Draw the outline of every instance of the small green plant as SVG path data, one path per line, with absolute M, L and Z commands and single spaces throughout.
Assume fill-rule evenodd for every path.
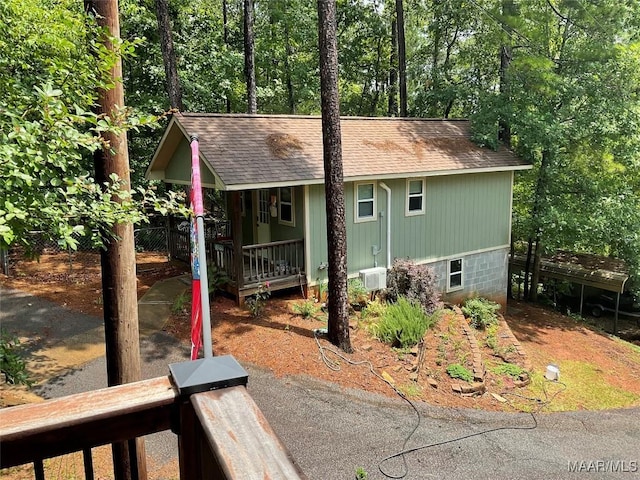
M 310 298 L 301 302 L 293 304 L 291 308 L 294 314 L 306 319 L 313 318 L 317 315 L 320 310 L 320 306 Z
M 212 264 L 208 264 L 207 270 L 208 290 L 210 296 L 215 296 L 215 293 L 229 283 L 229 278 L 227 274 L 223 270 L 219 269 L 216 265 Z
M 360 306 L 368 303 L 369 297 L 369 293 L 364 286 L 360 278 L 353 278 L 348 280 L 347 291 L 348 289 L 348 301 L 350 305 L 355 305 Z
M 268 281 L 263 284 L 259 284 L 258 288 L 255 294 L 247 298 L 245 302 L 247 307 L 251 313 L 252 317 L 259 317 L 263 310 L 265 302 L 270 296 L 270 285 Z
M 391 346 L 405 348 L 414 346 L 422 339 L 427 329 L 431 327 L 437 322 L 439 314 L 426 315 L 419 304 L 413 303 L 404 297 L 399 297 L 397 302 L 388 306 L 382 318 L 376 323 L 371 328 L 373 335 L 381 341 L 391 344 Z
M 461 309 L 465 316 L 470 319 L 470 322 L 473 327 L 479 329 L 484 329 L 491 325 L 498 323 L 498 318 L 496 312 L 500 309 L 500 305 L 484 298 L 478 297 L 467 299 Z
M 497 339 L 498 323 L 490 325 L 486 329 L 486 338 L 485 342 L 488 347 L 497 352 L 498 346 L 498 337 Z
M 373 301 L 368 303 L 366 307 L 361 311 L 361 317 L 363 320 L 368 319 L 380 318 L 384 316 L 388 305 L 377 298 Z
M 356 480 L 367 480 L 368 478 L 368 473 L 364 469 L 363 467 L 359 467 L 356 469 L 355 476 Z
M 171 307 L 171 312 L 176 315 L 186 313 L 186 305 L 190 300 L 188 292 L 183 292 L 176 297 Z
M 20 342 L 18 338 L 10 335 L 5 331 L 1 329 L 0 334 L 0 370 L 4 375 L 6 384 L 23 384 L 29 387 L 33 384 L 29 377 L 24 360 L 20 354 Z
M 471 372 L 465 367 L 460 364 L 450 364 L 446 370 L 448 375 L 452 378 L 458 378 L 467 382 L 471 382 L 473 380 L 473 376 Z
M 517 378 L 523 373 L 524 373 L 524 369 L 523 369 L 517 365 L 509 363 L 503 363 L 497 366 L 490 369 L 493 373 L 500 375 L 505 375 Z

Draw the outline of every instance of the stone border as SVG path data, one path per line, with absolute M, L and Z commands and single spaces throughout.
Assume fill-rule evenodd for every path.
M 471 385 L 465 384 L 452 384 L 452 390 L 464 396 L 472 396 L 481 394 L 486 391 L 485 379 L 486 371 L 485 365 L 482 359 L 482 354 L 475 335 L 474 329 L 468 324 L 464 315 L 459 307 L 454 305 L 451 310 L 460 318 L 464 333 L 468 340 L 471 348 L 474 380 Z M 513 333 L 502 315 L 500 318 L 500 326 L 505 333 L 503 337 L 511 341 L 515 348 L 518 355 L 522 358 L 524 371 L 514 383 L 515 387 L 523 387 L 531 384 L 531 378 L 532 364 L 522 346 Z

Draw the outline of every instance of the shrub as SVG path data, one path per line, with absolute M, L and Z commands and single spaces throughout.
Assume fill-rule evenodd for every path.
M 496 303 L 486 299 L 478 297 L 474 297 L 465 301 L 461 309 L 465 316 L 470 319 L 470 322 L 473 327 L 479 329 L 483 329 L 487 327 L 498 323 L 498 319 L 496 312 L 500 309 L 500 305 Z
M 463 380 L 467 382 L 471 382 L 473 380 L 473 376 L 471 372 L 465 367 L 459 364 L 450 364 L 446 370 L 448 375 L 452 378 L 458 378 Z
M 362 320 L 367 319 L 378 318 L 383 317 L 385 312 L 387 308 L 387 304 L 383 302 L 376 298 L 373 302 L 368 303 L 366 307 L 362 310 L 361 314 Z
M 440 293 L 437 287 L 437 279 L 433 269 L 425 265 L 418 265 L 407 259 L 396 259 L 393 264 L 387 275 L 387 298 L 392 302 L 396 302 L 401 296 L 405 296 L 409 301 L 419 304 L 427 315 L 431 314 L 443 305 L 440 300 Z
M 348 280 L 348 300 L 349 304 L 354 305 L 359 305 L 368 303 L 369 293 L 364 286 L 360 278 L 353 278 Z
M 438 316 L 434 314 L 430 315 L 425 314 L 421 306 L 413 303 L 404 297 L 399 297 L 396 303 L 388 305 L 380 321 L 372 326 L 372 331 L 375 337 L 382 341 L 390 344 L 394 347 L 406 348 L 416 345 L 423 337 L 427 329 L 435 324 Z
M 20 343 L 17 337 L 11 336 L 3 330 L 0 333 L 0 371 L 4 374 L 6 383 L 13 384 L 23 384 L 31 387 L 32 382 L 29 378 L 24 361 L 20 354 Z
M 315 317 L 315 316 L 320 310 L 320 306 L 310 299 L 308 299 L 301 302 L 292 305 L 292 309 L 293 313 L 302 317 L 306 319 Z

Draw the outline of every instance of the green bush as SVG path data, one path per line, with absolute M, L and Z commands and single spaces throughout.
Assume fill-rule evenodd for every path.
M 387 275 L 387 299 L 392 302 L 396 302 L 402 295 L 411 301 L 421 305 L 425 314 L 429 315 L 441 307 L 440 294 L 437 284 L 437 278 L 433 270 L 429 267 L 425 265 L 418 265 L 407 259 L 396 259 L 393 264 Z
M 461 309 L 465 316 L 470 319 L 470 322 L 473 327 L 479 329 L 483 329 L 487 327 L 498 323 L 498 319 L 496 312 L 500 309 L 500 305 L 496 303 L 486 299 L 478 297 L 467 299 Z
M 0 333 L 0 371 L 4 374 L 6 383 L 13 384 L 23 384 L 31 387 L 32 382 L 29 378 L 24 360 L 20 354 L 20 343 L 17 337 L 7 334 L 3 329 Z
M 434 325 L 437 321 L 438 315 L 434 314 L 430 315 L 426 315 L 420 305 L 410 302 L 406 297 L 399 297 L 396 303 L 388 305 L 380 321 L 372 326 L 372 332 L 376 338 L 395 347 L 405 348 L 414 346 L 422 339 L 427 329 Z
M 458 378 L 463 380 L 470 383 L 473 379 L 473 374 L 465 367 L 459 364 L 450 364 L 446 370 L 448 375 L 452 378 Z

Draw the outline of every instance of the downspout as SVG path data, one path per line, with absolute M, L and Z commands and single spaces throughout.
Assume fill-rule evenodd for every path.
M 387 257 L 387 269 L 391 269 L 391 206 L 391 189 L 383 182 L 378 183 L 382 189 L 384 189 L 387 195 L 387 216 L 386 214 L 387 222 L 387 233 L 386 237 Z

